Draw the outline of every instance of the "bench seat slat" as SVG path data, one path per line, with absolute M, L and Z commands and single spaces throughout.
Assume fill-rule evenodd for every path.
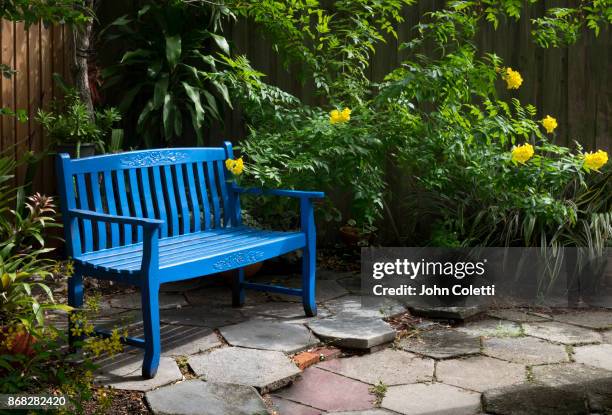
M 250 231 L 237 238 L 235 232 L 228 232 L 231 228 L 221 232 L 215 232 L 205 231 L 200 233 L 201 238 L 198 245 L 178 256 L 172 249 L 178 247 L 174 244 L 164 244 L 160 240 L 159 251 L 159 262 L 160 270 L 169 270 L 176 266 L 181 266 L 206 260 L 210 262 L 214 260 L 223 262 L 224 258 L 231 262 L 231 254 L 240 251 L 248 251 L 258 248 L 256 259 L 263 260 L 267 252 L 276 252 L 285 249 L 294 250 L 305 244 L 305 235 L 300 232 L 290 232 L 268 231 L 241 228 Z M 130 256 L 126 258 L 129 262 L 122 265 L 114 265 L 117 259 L 112 256 L 108 256 L 100 258 L 95 258 L 96 252 L 84 254 L 74 260 L 78 263 L 115 272 L 124 272 L 131 273 L 138 272 L 142 258 L 142 244 L 135 244 L 130 247 L 123 247 L 132 249 Z M 176 238 L 178 243 L 180 239 L 188 238 L 189 234 Z M 109 253 L 122 248 L 113 248 L 105 250 Z M 202 268 L 203 275 L 212 271 Z M 227 238 L 218 238 L 224 233 L 228 233 Z M 189 248 L 184 246 L 183 252 Z M 222 271 L 222 268 L 214 272 Z M 235 267 L 240 267 L 239 263 Z

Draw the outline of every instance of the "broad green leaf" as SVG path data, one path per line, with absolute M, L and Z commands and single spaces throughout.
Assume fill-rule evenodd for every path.
M 233 108 L 231 102 L 228 90 L 226 86 L 227 85 L 222 84 L 217 81 L 212 81 L 212 83 L 215 87 L 221 94 L 223 98 L 230 108 Z
M 165 138 L 167 140 L 171 138 L 173 134 L 174 128 L 173 124 L 174 120 L 174 113 L 176 109 L 173 99 L 171 94 L 166 94 L 164 100 L 162 118 Z
M 229 45 L 225 37 L 212 33 L 210 33 L 213 38 L 215 42 L 219 47 L 225 54 L 229 54 L 230 52 Z
M 184 88 L 186 93 L 194 105 L 194 109 L 197 120 L 200 126 L 204 120 L 205 112 L 201 104 L 199 92 L 193 87 L 185 82 L 181 82 Z
M 164 76 L 156 82 L 154 89 L 154 96 L 153 100 L 155 109 L 159 108 L 164 102 L 167 93 L 168 85 L 169 80 L 167 76 Z
M 135 86 L 124 94 L 123 99 L 118 106 L 118 109 L 123 113 L 127 112 L 130 108 L 136 95 L 138 94 L 144 85 L 144 83 L 140 83 Z
M 135 50 L 126 52 L 121 59 L 120 63 L 127 64 L 134 62 L 143 62 L 153 54 L 150 50 L 142 49 L 137 49 Z
M 171 68 L 175 67 L 179 60 L 181 55 L 181 38 L 179 34 L 174 36 L 166 36 L 166 58 Z

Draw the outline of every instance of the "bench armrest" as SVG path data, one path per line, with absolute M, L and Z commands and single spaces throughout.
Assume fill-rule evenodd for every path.
M 231 190 L 236 193 L 241 194 L 268 195 L 283 196 L 304 199 L 325 198 L 325 192 L 313 191 L 306 191 L 283 189 L 273 189 L 251 188 L 244 188 L 240 187 L 233 183 Z
M 75 209 L 71 209 L 67 211 L 68 216 L 77 218 L 103 222 L 139 226 L 146 228 L 158 228 L 164 221 L 156 219 L 111 215 L 87 210 Z

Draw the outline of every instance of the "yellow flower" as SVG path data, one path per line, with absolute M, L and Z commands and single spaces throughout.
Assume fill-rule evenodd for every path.
M 225 162 L 226 167 L 232 174 L 236 175 L 240 175 L 243 171 L 244 167 L 244 163 L 242 157 L 236 160 L 232 159 L 227 159 Z
M 329 121 L 332 124 L 348 122 L 350 120 L 350 116 L 352 111 L 348 108 L 345 108 L 341 111 L 335 109 L 330 112 L 330 116 Z
M 527 143 L 523 145 L 517 146 L 512 149 L 512 161 L 517 162 L 523 164 L 531 158 L 534 154 L 534 150 L 532 145 Z
M 593 170 L 597 171 L 608 162 L 608 156 L 607 152 L 602 150 L 598 150 L 597 152 L 593 153 L 584 153 L 584 162 L 583 167 L 587 170 Z
M 508 67 L 504 75 L 502 75 L 502 78 L 506 81 L 507 85 L 507 89 L 518 89 L 521 85 L 523 81 L 522 77 L 518 71 L 514 71 L 512 68 Z
M 558 125 L 557 120 L 549 115 L 547 115 L 543 120 L 542 118 L 541 122 L 546 131 L 550 134 L 551 133 L 556 129 Z

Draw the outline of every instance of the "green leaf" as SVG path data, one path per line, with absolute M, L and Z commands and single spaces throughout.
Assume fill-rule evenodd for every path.
M 181 82 L 184 88 L 186 93 L 190 99 L 193 103 L 196 117 L 197 122 L 198 120 L 198 125 L 202 126 L 201 125 L 204 119 L 205 112 L 201 104 L 199 92 L 193 87 L 185 82 Z
M 228 89 L 225 85 L 216 81 L 212 81 L 212 83 L 218 91 L 219 91 L 223 98 L 230 108 L 233 108 L 231 102 L 229 94 Z
M 176 108 L 171 94 L 166 94 L 164 100 L 162 117 L 164 130 L 165 139 L 168 140 L 172 137 L 174 129 L 173 123 L 174 119 L 173 115 L 176 110 Z
M 121 63 L 127 64 L 146 61 L 152 54 L 152 52 L 148 50 L 142 49 L 137 49 L 135 50 L 126 52 L 123 56 L 120 62 Z
M 123 95 L 123 99 L 118 106 L 118 109 L 123 113 L 127 112 L 130 108 L 136 95 L 138 94 L 144 85 L 144 83 L 140 83 L 135 86 L 129 90 Z
M 158 108 L 164 103 L 167 92 L 169 79 L 166 75 L 156 82 L 154 89 L 154 96 L 153 101 L 155 110 Z
M 225 37 L 212 33 L 210 33 L 213 38 L 214 41 L 225 54 L 229 54 L 230 52 L 229 45 Z
M 166 58 L 171 68 L 175 69 L 174 68 L 177 64 L 180 58 L 181 54 L 181 38 L 179 34 L 174 36 L 166 36 Z

